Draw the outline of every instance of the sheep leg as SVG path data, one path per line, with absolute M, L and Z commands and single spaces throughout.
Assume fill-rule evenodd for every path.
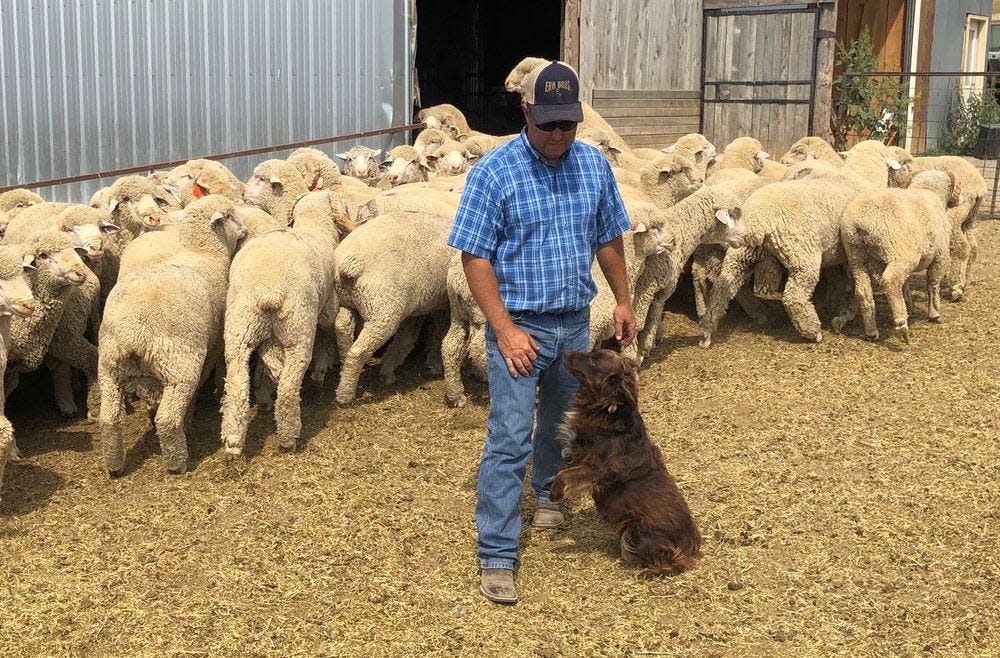
M 928 320 L 932 322 L 941 322 L 940 308 L 941 296 L 941 282 L 947 269 L 947 259 L 942 257 L 937 257 L 928 265 L 926 276 L 926 291 L 928 306 Z
M 709 293 L 709 284 L 707 268 L 704 262 L 704 257 L 700 252 L 700 247 L 691 258 L 691 268 L 696 314 L 699 319 L 704 316 L 706 309 L 706 300 Z
M 395 372 L 412 350 L 418 337 L 423 324 L 426 318 L 423 316 L 406 318 L 397 330 L 381 359 L 380 377 L 384 384 L 390 385 L 396 382 Z
M 453 312 L 449 329 L 442 341 L 441 348 L 441 356 L 444 373 L 446 404 L 451 407 L 460 407 L 467 403 L 461 373 L 461 367 L 468 353 L 468 327 L 457 314 Z
M 177 475 L 183 474 L 187 471 L 188 451 L 184 423 L 196 389 L 197 378 L 193 376 L 190 380 L 164 385 L 162 395 L 155 416 L 155 427 L 160 441 L 161 453 L 165 466 L 169 473 Z
M 335 323 L 336 339 L 338 352 L 341 360 L 345 359 L 355 340 L 355 333 L 358 320 L 356 316 L 356 312 L 351 309 L 341 307 L 336 316 Z
M 701 347 L 710 347 L 712 340 L 712 336 L 715 332 L 721 319 L 725 314 L 728 304 L 748 281 L 753 271 L 753 265 L 756 260 L 756 252 L 747 247 L 736 249 L 728 249 L 719 276 L 710 292 L 706 306 L 706 312 L 699 322 L 704 337 L 700 343 Z
M 391 315 L 366 320 L 360 333 L 348 352 L 345 354 L 336 394 L 336 399 L 339 404 L 346 405 L 353 401 L 356 396 L 356 390 L 362 369 L 374 352 L 392 336 L 398 326 L 398 320 L 392 321 Z
M 250 373 L 249 364 L 252 351 L 238 345 L 231 346 L 227 343 L 226 366 L 226 373 L 222 406 L 221 433 L 227 460 L 235 460 L 242 455 L 250 419 L 249 395 L 250 391 Z
M 801 267 L 788 267 L 788 277 L 782 299 L 785 308 L 797 332 L 806 339 L 818 343 L 822 341 L 822 334 L 820 330 L 820 320 L 811 299 L 819 280 L 820 272 L 820 259 L 816 258 L 814 262 Z
M 99 422 L 101 435 L 103 459 L 111 478 L 122 476 L 124 467 L 124 455 L 123 442 L 124 420 L 126 413 L 124 395 L 114 374 L 120 370 L 120 364 L 115 360 L 101 359 L 99 371 L 101 398 Z
M 74 397 L 72 387 L 72 368 L 62 360 L 50 356 L 45 359 L 51 374 L 55 401 L 60 414 L 64 418 L 74 418 L 79 412 Z
M 294 450 L 301 433 L 301 399 L 300 394 L 302 383 L 312 352 L 312 345 L 308 340 L 287 350 L 284 356 L 284 366 L 278 378 L 277 395 L 275 410 L 275 421 L 280 447 L 289 450 Z
M 875 306 L 871 275 L 863 262 L 851 262 L 850 267 L 850 273 L 853 278 L 855 303 L 862 317 L 866 339 L 875 340 L 879 339 L 875 316 Z
M 950 243 L 951 271 L 948 280 L 950 284 L 951 301 L 959 301 L 963 298 L 965 285 L 967 278 L 970 259 L 973 249 L 967 233 L 961 229 L 960 225 L 956 225 L 952 231 Z
M 332 340 L 328 330 L 322 327 L 318 327 L 317 329 L 312 356 L 310 378 L 317 386 L 322 386 L 325 381 L 326 374 L 335 361 L 333 354 L 335 348 L 335 340 Z
M 752 292 L 748 285 L 744 285 L 737 292 L 735 296 L 735 300 L 743 310 L 751 319 L 756 325 L 765 325 L 770 321 L 764 305 Z
M 448 311 L 438 311 L 430 315 L 431 327 L 432 329 L 428 338 L 428 345 L 425 362 L 425 366 L 432 376 L 439 376 L 443 374 L 443 368 L 441 347 L 445 333 L 450 329 L 450 321 Z
M 14 438 L 13 429 L 9 421 L 4 417 L 0 415 L 0 490 L 2 490 L 3 477 L 5 466 L 14 443 Z
M 882 279 L 886 296 L 890 306 L 893 318 L 894 328 L 901 336 L 905 342 L 910 342 L 910 334 L 908 324 L 908 315 L 903 293 L 904 283 L 913 268 L 913 263 L 896 262 L 888 264 L 882 275 Z

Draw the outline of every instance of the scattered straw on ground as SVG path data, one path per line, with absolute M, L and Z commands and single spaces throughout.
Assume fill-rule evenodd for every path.
M 697 348 L 696 326 L 681 306 L 667 316 L 662 345 L 643 371 L 641 407 L 707 538 L 701 568 L 677 578 L 648 579 L 618 562 L 614 542 L 587 501 L 575 501 L 566 529 L 552 533 L 525 532 L 519 583 L 522 600 L 516 607 L 495 607 L 479 596 L 474 555 L 474 482 L 487 409 L 484 388 L 474 383 L 467 408 L 445 409 L 442 382 L 425 375 L 414 357 L 396 386 L 381 386 L 369 367 L 358 403 L 338 410 L 331 392 L 306 388 L 304 410 L 305 449 L 297 454 L 278 453 L 270 419 L 254 422 L 245 471 L 239 479 L 226 478 L 218 437 L 217 403 L 203 395 L 190 436 L 194 468 L 186 477 L 168 477 L 144 433 L 145 413 L 132 415 L 127 477 L 109 482 L 101 466 L 92 423 L 58 420 L 43 381 L 14 394 L 8 406 L 26 462 L 8 467 L 0 513 L 0 655 L 22 655 L 365 655 L 644 656 L 657 655 L 911 655 L 924 652 L 985 655 L 1000 652 L 998 538 L 1000 534 L 999 353 L 1000 222 L 983 222 L 975 279 L 966 302 L 944 305 L 944 324 L 933 325 L 917 310 L 912 345 L 890 338 L 874 344 L 860 340 L 860 326 L 811 346 L 794 337 L 778 305 L 770 328 L 754 329 L 734 310 L 712 350 Z

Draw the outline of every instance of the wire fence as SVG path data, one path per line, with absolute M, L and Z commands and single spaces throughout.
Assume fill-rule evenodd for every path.
M 855 90 L 864 87 L 875 92 L 872 104 L 875 117 L 868 116 L 867 126 L 861 131 L 849 117 L 867 108 L 850 108 L 834 99 L 835 124 L 839 120 L 848 144 L 870 138 L 905 147 L 915 155 L 954 155 L 964 157 L 982 173 L 987 185 L 987 195 L 981 211 L 984 217 L 1000 218 L 1000 170 L 997 165 L 1000 154 L 1000 59 L 990 59 L 987 72 L 978 73 L 925 71 L 904 73 L 894 72 L 843 73 L 841 86 L 852 86 Z

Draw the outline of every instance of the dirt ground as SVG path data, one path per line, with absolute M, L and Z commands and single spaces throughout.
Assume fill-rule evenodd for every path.
M 396 656 L 915 655 L 993 655 L 1000 652 L 998 538 L 1000 534 L 1000 349 L 1000 222 L 982 222 L 980 254 L 966 302 L 944 304 L 942 325 L 928 324 L 922 305 L 911 322 L 915 340 L 864 342 L 858 323 L 816 345 L 800 342 L 777 304 L 771 326 L 756 329 L 735 309 L 724 321 L 715 347 L 700 349 L 689 306 L 675 305 L 664 322 L 665 338 L 642 372 L 641 408 L 706 537 L 701 567 L 677 578 L 649 578 L 620 564 L 612 534 L 599 523 L 589 501 L 574 500 L 565 530 L 525 533 L 518 581 L 522 600 L 515 607 L 496 607 L 480 597 L 474 555 L 474 485 L 487 408 L 484 386 L 470 381 L 470 405 L 456 410 L 444 407 L 442 380 L 427 376 L 416 357 L 408 361 L 397 385 L 383 386 L 370 366 L 355 405 L 338 409 L 333 400 L 334 376 L 324 392 L 307 386 L 304 393 L 304 449 L 296 454 L 279 453 L 269 417 L 254 422 L 243 475 L 227 478 L 220 446 L 218 403 L 202 394 L 189 438 L 194 470 L 183 477 L 168 477 L 148 438 L 144 411 L 130 416 L 127 475 L 111 482 L 102 468 L 93 422 L 59 420 L 42 379 L 14 393 L 8 408 L 26 461 L 7 467 L 0 513 L 0 655 L 70 655 L 191 656 Z

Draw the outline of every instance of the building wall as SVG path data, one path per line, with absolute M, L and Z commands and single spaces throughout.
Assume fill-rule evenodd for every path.
M 31 0 L 2 0 L 0 12 L 0 187 L 346 134 L 408 124 L 411 112 L 409 0 L 302 0 L 292 3 L 263 0 L 68 0 L 60 3 Z M 85 201 L 106 179 L 38 190 L 46 199 Z M 284 152 L 224 161 L 240 178 L 247 179 L 255 163 Z M 367 139 L 366 143 L 385 148 L 404 139 L 399 135 Z M 351 142 L 322 146 L 328 153 L 350 148 Z
M 697 90 L 700 83 L 702 4 L 701 0 L 580 0 L 580 74 L 583 96 L 589 102 L 593 89 L 624 90 Z

